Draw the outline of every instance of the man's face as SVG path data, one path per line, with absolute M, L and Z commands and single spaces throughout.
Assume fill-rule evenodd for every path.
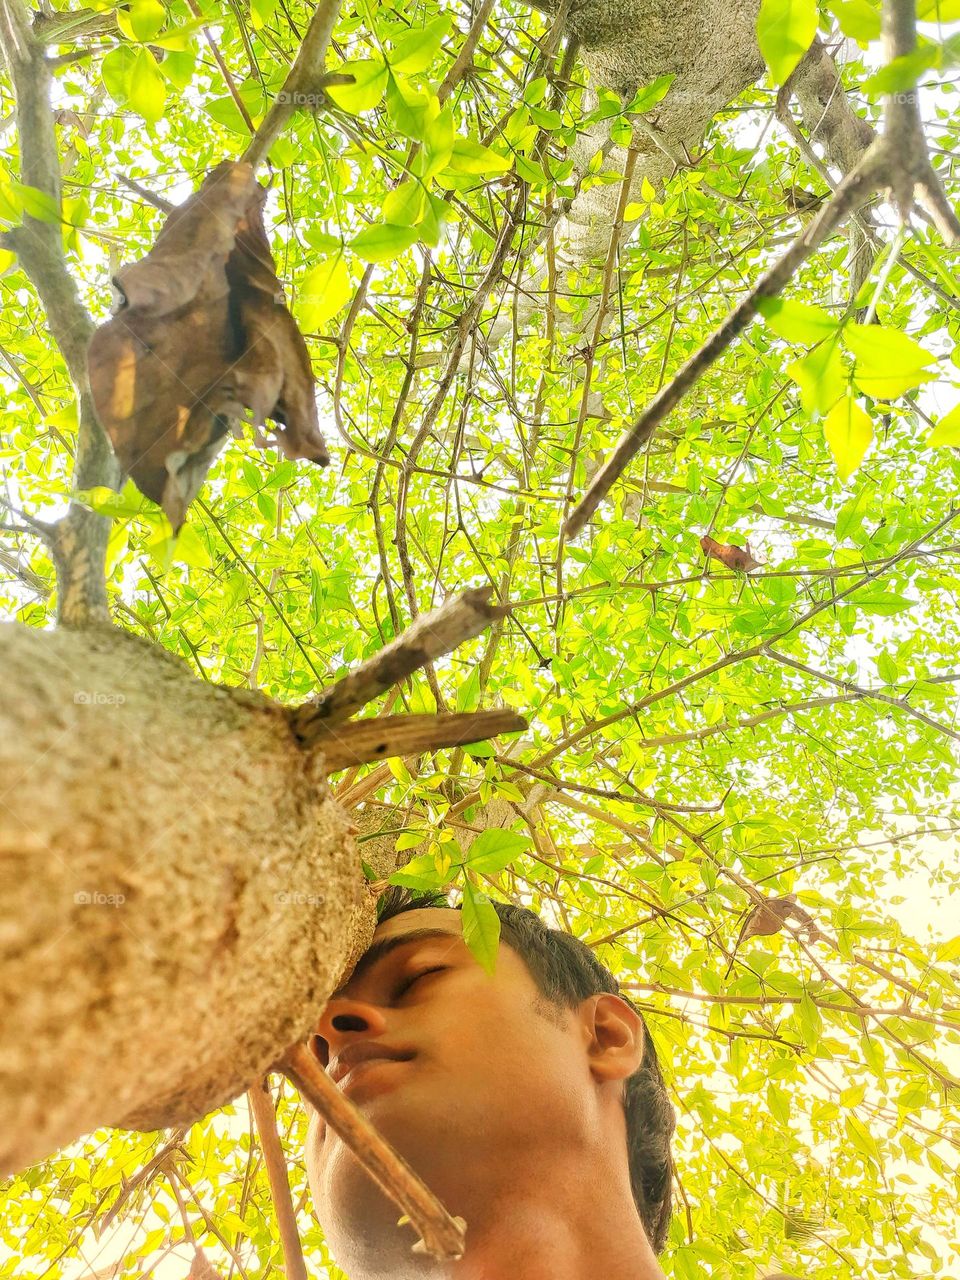
M 610 1139 L 608 1106 L 619 1107 L 620 1071 L 601 1097 L 589 1050 L 591 1030 L 576 1013 L 545 1005 L 521 957 L 501 941 L 493 977 L 487 974 L 463 941 L 459 910 L 430 908 L 407 911 L 377 927 L 374 941 L 347 984 L 331 998 L 318 1025 L 319 1049 L 335 1074 L 339 1056 L 357 1045 L 384 1047 L 404 1053 L 406 1060 L 375 1060 L 356 1067 L 340 1085 L 352 1101 L 408 1161 L 450 1210 L 474 1225 L 514 1188 L 535 1185 L 547 1170 L 571 1167 Z M 414 1236 L 409 1226 L 395 1226 L 400 1213 L 363 1170 L 339 1137 L 314 1115 L 308 1131 L 307 1162 L 317 1215 L 339 1266 L 358 1276 L 414 1274 L 409 1252 Z M 438 937 L 410 937 L 421 930 L 436 931 Z

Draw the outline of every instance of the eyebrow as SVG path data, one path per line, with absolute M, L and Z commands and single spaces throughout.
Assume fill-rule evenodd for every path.
M 374 942 L 360 958 L 346 983 L 330 994 L 329 1000 L 342 995 L 348 985 L 368 971 L 396 949 L 410 943 L 438 939 L 457 940 L 458 936 L 450 931 L 436 928 L 421 928 L 402 934 L 394 935 Z

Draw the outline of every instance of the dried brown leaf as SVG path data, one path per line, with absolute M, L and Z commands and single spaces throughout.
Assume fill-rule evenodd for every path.
M 747 572 L 760 566 L 761 562 L 755 559 L 750 552 L 748 546 L 744 548 L 731 544 L 721 544 L 709 536 L 705 535 L 700 540 L 701 548 L 709 558 L 714 558 L 731 570 Z
M 266 191 L 256 182 L 251 165 L 224 161 L 209 173 L 197 192 L 168 215 L 149 254 L 119 271 L 114 281 L 124 300 L 116 314 L 93 334 L 88 353 L 90 384 L 97 413 L 121 463 L 144 494 L 161 505 L 177 530 L 231 428 L 246 410 L 253 416 L 259 446 L 276 443 L 287 457 L 308 459 L 324 465 L 330 460 L 317 421 L 313 376 L 306 345 L 285 303 L 261 217 Z M 259 433 L 268 418 L 278 425 L 273 443 Z

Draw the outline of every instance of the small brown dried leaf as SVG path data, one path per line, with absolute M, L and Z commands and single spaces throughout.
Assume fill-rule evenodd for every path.
M 750 552 L 748 547 L 744 548 L 731 544 L 722 544 L 716 541 L 711 537 L 706 535 L 700 538 L 701 548 L 709 558 L 714 558 L 731 570 L 747 572 L 760 566 L 761 562 L 755 559 Z
M 198 1248 L 194 1255 L 187 1280 L 222 1280 L 220 1275 L 202 1252 Z

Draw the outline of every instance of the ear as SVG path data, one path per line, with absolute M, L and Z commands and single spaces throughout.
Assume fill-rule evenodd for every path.
M 614 993 L 599 993 L 583 1001 L 581 1007 L 591 1071 L 597 1081 L 626 1079 L 639 1069 L 644 1056 L 645 1042 L 645 1031 L 642 1017 L 623 999 Z

